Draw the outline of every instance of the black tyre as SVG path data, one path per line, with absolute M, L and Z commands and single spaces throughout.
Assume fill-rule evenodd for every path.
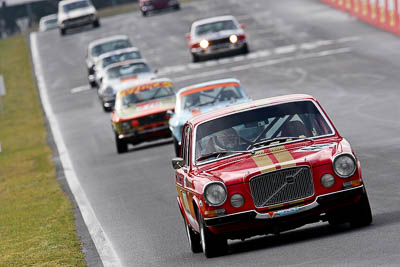
M 372 222 L 372 215 L 367 193 L 366 193 L 364 194 L 363 194 L 359 202 L 352 209 L 350 216 L 351 216 L 350 223 L 352 227 L 363 227 L 371 224 Z
M 148 15 L 147 11 L 142 11 L 142 16 L 145 17 Z
M 180 10 L 180 5 L 178 4 L 174 6 L 175 11 L 176 10 Z
M 246 42 L 242 49 L 241 53 L 244 54 L 248 54 L 249 52 L 249 48 Z
M 200 215 L 198 215 L 198 219 L 200 230 L 200 236 L 201 244 L 203 252 L 207 258 L 210 258 L 223 255 L 227 253 L 228 252 L 228 248 L 227 239 L 221 236 L 216 235 L 211 232 L 205 225 L 203 220 Z
M 66 33 L 66 29 L 60 29 L 60 33 L 63 37 Z
M 122 140 L 119 139 L 117 134 L 115 132 L 115 138 L 117 153 L 119 154 L 126 153 L 128 150 L 128 144 Z
M 184 218 L 185 227 L 190 248 L 193 253 L 198 253 L 202 252 L 202 248 L 200 240 L 200 234 L 195 232 L 187 223 L 185 219 Z
M 173 141 L 174 147 L 176 156 L 179 157 L 180 155 L 180 147 L 179 143 L 174 136 Z
M 95 28 L 99 28 L 100 26 L 100 22 L 101 21 L 97 20 L 93 22 L 93 27 Z
M 192 54 L 192 62 L 194 62 L 195 63 L 200 61 L 200 57 L 197 55 L 196 54 Z

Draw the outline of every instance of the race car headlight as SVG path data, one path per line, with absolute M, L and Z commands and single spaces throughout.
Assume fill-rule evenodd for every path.
M 126 122 L 122 122 L 121 125 L 121 130 L 124 132 L 129 131 L 131 128 L 131 123 L 127 121 Z
M 230 202 L 233 207 L 238 208 L 242 207 L 244 203 L 244 198 L 241 194 L 237 193 L 235 194 L 233 194 L 230 199 Z
M 229 41 L 233 44 L 237 43 L 238 39 L 237 35 L 232 35 L 229 37 Z
M 340 177 L 343 178 L 347 178 L 351 176 L 355 173 L 356 169 L 356 162 L 354 157 L 350 154 L 342 154 L 334 158 L 333 165 L 333 169 L 336 174 Z
M 200 47 L 204 49 L 208 48 L 209 44 L 209 42 L 207 40 L 203 39 L 202 41 L 201 39 L 200 46 Z
M 330 174 L 324 174 L 321 178 L 321 183 L 325 188 L 329 188 L 333 186 L 335 182 L 334 176 Z
M 211 206 L 219 206 L 226 202 L 227 196 L 227 192 L 226 188 L 224 184 L 220 182 L 211 182 L 204 187 L 203 195 L 205 199 L 206 202 Z

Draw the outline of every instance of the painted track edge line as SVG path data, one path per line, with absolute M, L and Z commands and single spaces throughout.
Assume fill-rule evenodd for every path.
M 40 96 L 45 114 L 49 122 L 50 129 L 54 137 L 55 143 L 59 152 L 61 163 L 63 167 L 66 179 L 77 204 L 81 212 L 82 216 L 92 238 L 104 267 L 122 266 L 119 258 L 96 216 L 92 207 L 86 195 L 81 186 L 72 164 L 70 156 L 63 139 L 59 125 L 49 101 L 48 91 L 44 79 L 42 71 L 42 67 L 37 46 L 37 37 L 36 33 L 31 33 L 30 37 L 31 49 L 34 71 Z

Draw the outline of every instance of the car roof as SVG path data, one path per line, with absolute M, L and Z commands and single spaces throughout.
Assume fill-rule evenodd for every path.
M 94 40 L 95 41 L 90 42 L 88 46 L 89 50 L 96 46 L 100 44 L 111 42 L 117 40 L 129 40 L 129 37 L 126 35 L 112 35 L 114 36 L 106 37 L 102 38 Z
M 192 23 L 192 27 L 195 27 L 199 25 L 211 23 L 220 21 L 231 20 L 237 21 L 237 20 L 234 16 L 230 15 L 226 15 L 224 16 L 219 16 L 207 18 L 195 21 Z
M 240 86 L 240 81 L 236 79 L 232 78 L 225 78 L 227 79 L 223 79 L 205 82 L 192 85 L 186 87 L 181 89 L 177 92 L 177 97 L 183 93 L 189 91 L 200 88 L 219 84 L 232 83 L 238 83 Z
M 144 80 L 135 80 L 130 82 L 124 83 L 120 85 L 119 86 L 117 94 L 125 90 L 131 89 L 131 88 L 143 85 L 156 83 L 161 82 L 168 82 L 172 84 L 174 83 L 169 79 L 167 78 L 156 78 L 158 79 Z
M 105 53 L 101 55 L 100 54 L 99 60 L 101 60 L 108 57 L 115 55 L 117 55 L 125 53 L 140 51 L 139 50 L 137 47 L 127 47 L 129 48 L 125 48 L 112 51 Z
M 148 65 L 147 61 L 144 59 L 136 59 L 132 60 L 128 60 L 120 62 L 114 63 L 110 65 L 105 68 L 105 71 L 114 67 L 121 66 L 129 64 L 139 63 L 143 63 L 147 65 Z
M 212 112 L 201 114 L 192 118 L 189 122 L 190 123 L 195 126 L 203 122 L 221 117 L 232 114 L 237 112 L 241 112 L 254 109 L 260 107 L 267 106 L 273 104 L 287 103 L 287 102 L 307 100 L 313 100 L 317 102 L 317 100 L 312 96 L 304 94 L 290 94 L 292 95 L 287 95 L 268 98 L 252 101 L 244 103 L 223 108 L 217 110 Z
M 71 3 L 85 1 L 90 3 L 89 1 L 85 0 L 63 0 L 59 2 L 60 7 L 61 5 L 65 5 Z

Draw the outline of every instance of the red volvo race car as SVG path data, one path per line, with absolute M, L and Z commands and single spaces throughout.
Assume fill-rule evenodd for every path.
M 175 94 L 172 82 L 168 79 L 158 79 L 156 80 L 138 82 L 133 85 L 127 85 L 118 92 L 116 97 L 115 108 L 111 116 L 112 126 L 115 136 L 116 147 L 118 153 L 124 153 L 128 151 L 128 144 L 136 145 L 142 142 L 172 137 L 168 126 L 168 122 L 170 118 L 169 111 L 173 111 L 175 106 Z
M 349 223 L 355 227 L 371 224 L 372 216 L 366 190 L 362 179 L 360 163 L 347 140 L 340 135 L 316 99 L 307 95 L 290 95 L 249 102 L 196 116 L 185 124 L 182 131 L 182 158 L 173 159 L 179 207 L 185 222 L 187 234 L 192 252 L 204 252 L 208 258 L 227 252 L 227 239 L 244 239 L 255 235 L 274 234 L 319 221 L 327 221 L 332 224 Z

